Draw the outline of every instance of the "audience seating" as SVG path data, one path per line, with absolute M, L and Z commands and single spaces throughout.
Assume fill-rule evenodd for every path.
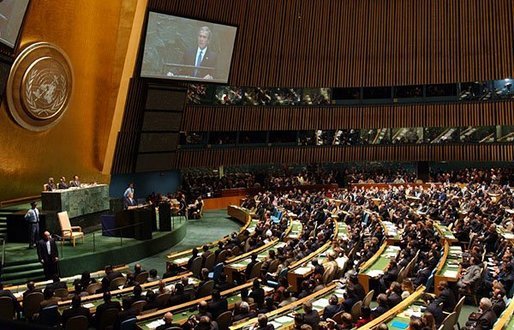
M 224 312 L 217 317 L 216 321 L 218 324 L 218 329 L 221 330 L 228 330 L 230 326 L 232 323 L 232 311 L 227 311 L 225 312 Z
M 139 273 L 135 278 L 135 282 L 142 284 L 146 283 L 148 278 L 149 274 L 147 271 L 146 271 Z
M 358 320 L 361 315 L 361 311 L 363 303 L 361 302 L 363 301 L 357 301 L 352 307 L 351 309 L 352 321 L 355 322 Z
M 375 292 L 374 290 L 370 290 L 366 295 L 363 300 L 362 303 L 362 307 L 370 307 L 370 304 Z
M 10 297 L 5 296 L 1 296 L 3 297 L 0 297 L 0 319 L 3 320 L 11 320 L 15 317 L 15 312 L 13 302 Z
M 201 273 L 202 265 L 202 257 L 197 257 L 192 261 L 191 268 L 191 272 L 192 272 L 194 277 L 199 278 Z
M 61 298 L 62 300 L 67 298 L 69 293 L 67 288 L 59 288 L 55 290 L 54 295 L 55 296 Z
M 147 303 L 147 301 L 145 300 L 139 300 L 132 303 L 132 309 L 136 310 L 138 313 L 139 314 L 142 312 L 144 307 Z
M 219 262 L 208 275 L 208 278 L 214 280 L 216 283 L 224 269 L 224 264 L 223 262 Z
M 23 314 L 26 319 L 31 320 L 34 314 L 38 312 L 40 308 L 40 303 L 44 300 L 44 296 L 43 293 L 39 292 L 32 292 L 25 297 L 23 301 Z
M 255 263 L 252 268 L 248 279 L 247 280 L 253 279 L 261 276 L 262 261 Z
M 456 312 L 453 312 L 447 316 L 443 321 L 438 330 L 454 330 L 455 325 L 456 325 L 458 320 L 458 316 Z
M 207 296 L 211 294 L 214 288 L 214 284 L 215 284 L 213 280 L 208 280 L 210 281 L 205 282 L 202 286 L 198 288 L 196 296 L 196 298 L 201 298 Z
M 109 308 L 103 312 L 102 317 L 97 321 L 98 323 L 98 328 L 99 330 L 103 330 L 108 328 L 112 328 L 112 326 L 115 322 L 116 319 L 119 312 L 119 310 L 115 308 Z
M 212 270 L 215 264 L 216 259 L 216 255 L 213 253 L 211 253 L 206 259 L 205 261 L 204 268 L 206 268 L 210 271 Z
M 102 285 L 101 282 L 97 282 L 89 284 L 87 288 L 86 289 L 89 295 L 95 294 L 98 290 L 102 289 Z
M 123 330 L 132 330 L 136 329 L 136 325 L 137 319 L 135 318 L 131 318 L 126 320 L 122 322 L 121 321 L 120 329 Z
M 126 283 L 126 279 L 123 277 L 119 277 L 114 279 L 110 282 L 109 287 L 111 291 L 118 290 L 120 286 L 122 286 Z
M 89 325 L 89 321 L 87 317 L 83 315 L 79 315 L 69 318 L 64 326 L 64 330 L 87 330 Z

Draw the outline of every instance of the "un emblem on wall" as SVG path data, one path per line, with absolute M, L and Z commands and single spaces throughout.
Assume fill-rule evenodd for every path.
M 10 112 L 17 123 L 27 129 L 34 131 L 44 131 L 54 126 L 62 117 L 68 106 L 72 92 L 73 75 L 69 59 L 61 49 L 54 45 L 42 42 L 31 45 L 22 51 L 12 66 L 7 86 L 7 99 Z

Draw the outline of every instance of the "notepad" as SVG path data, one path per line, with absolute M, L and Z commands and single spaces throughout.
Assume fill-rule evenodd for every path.
M 273 322 L 276 322 L 280 324 L 280 325 L 291 322 L 293 320 L 292 317 L 285 315 L 283 315 L 273 320 Z
M 91 308 L 94 307 L 94 304 L 90 303 L 85 303 L 87 304 L 83 304 L 83 307 L 87 308 Z
M 380 270 L 371 270 L 367 272 L 367 275 L 374 278 L 378 277 L 384 274 L 384 272 Z
M 155 329 L 161 325 L 165 323 L 164 320 L 160 319 L 152 322 L 147 323 L 146 326 L 151 329 Z
M 320 307 L 322 310 L 325 306 L 329 305 L 329 303 L 328 299 L 324 298 L 318 300 L 314 302 L 313 301 L 313 306 L 318 307 Z
M 178 264 L 180 264 L 188 262 L 189 258 L 190 257 L 182 257 L 184 258 L 180 258 L 173 260 L 173 263 Z
M 457 277 L 458 273 L 458 271 L 454 271 L 448 270 L 444 272 L 444 276 L 446 277 L 450 277 L 453 278 Z
M 309 267 L 301 267 L 296 270 L 295 271 L 296 274 L 300 275 L 304 275 L 311 271 L 311 268 Z

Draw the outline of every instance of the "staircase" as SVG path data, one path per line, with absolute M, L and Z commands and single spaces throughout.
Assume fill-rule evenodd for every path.
M 16 211 L 6 210 L 0 210 L 0 236 L 1 238 L 5 238 L 7 235 L 7 215 L 12 213 Z
M 22 284 L 29 280 L 40 280 L 44 279 L 44 273 L 41 264 L 38 262 L 35 250 L 27 250 L 27 254 L 34 256 L 31 259 L 23 258 L 17 261 L 6 262 L 1 269 L 0 278 L 4 284 Z M 7 230 L 7 217 L 8 215 L 19 211 L 19 209 L 23 209 L 27 206 L 23 204 L 22 208 L 12 207 L 0 209 L 0 238 L 6 239 L 8 243 Z M 2 253 L 1 239 L 0 241 L 0 254 Z
M 3 268 L 2 272 L 1 279 L 3 283 L 16 284 L 21 284 L 25 283 L 29 280 L 44 280 L 44 274 L 42 266 L 38 261 L 36 257 L 35 259 L 29 261 L 25 260 L 10 262 L 6 263 Z

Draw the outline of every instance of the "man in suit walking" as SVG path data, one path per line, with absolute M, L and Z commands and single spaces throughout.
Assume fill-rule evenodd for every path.
M 36 247 L 36 243 L 39 238 L 39 229 L 40 213 L 38 209 L 37 208 L 37 203 L 38 202 L 35 201 L 31 202 L 31 207 L 27 212 L 25 216 L 25 222 L 26 220 L 29 226 L 29 249 Z
M 59 273 L 58 270 L 58 262 L 59 260 L 57 246 L 55 242 L 51 237 L 51 234 L 46 230 L 43 235 L 43 239 L 38 242 L 37 246 L 38 260 L 42 263 L 46 279 L 52 279 L 54 275 Z

